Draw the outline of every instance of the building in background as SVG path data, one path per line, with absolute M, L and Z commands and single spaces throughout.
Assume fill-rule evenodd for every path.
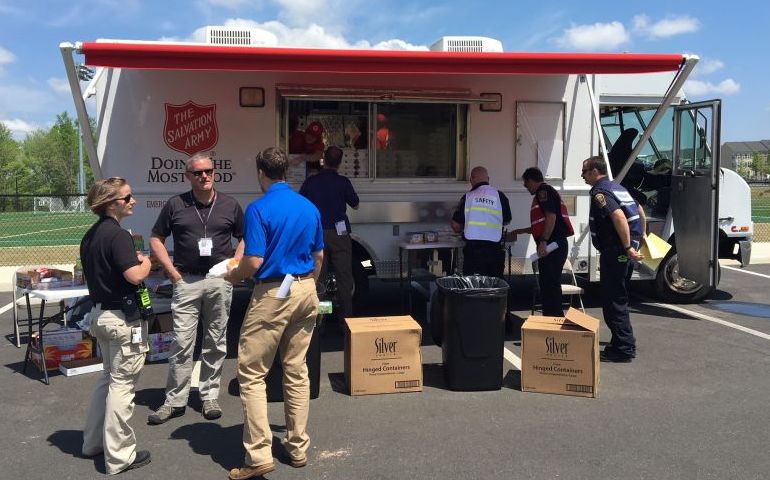
M 770 140 L 762 140 L 760 141 L 730 142 L 725 142 L 721 147 L 721 164 L 725 167 L 735 170 L 738 174 L 747 179 L 752 180 L 766 180 L 770 179 Z

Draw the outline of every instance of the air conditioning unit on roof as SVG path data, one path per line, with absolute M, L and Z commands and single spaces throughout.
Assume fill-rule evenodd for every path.
M 498 40 L 486 37 L 472 36 L 443 36 L 430 47 L 430 51 L 461 52 L 477 52 L 481 53 L 494 52 L 503 52 L 502 43 Z
M 217 26 L 206 26 L 206 43 L 213 45 L 247 46 L 256 45 L 267 45 L 262 36 L 262 39 L 255 29 L 231 27 Z

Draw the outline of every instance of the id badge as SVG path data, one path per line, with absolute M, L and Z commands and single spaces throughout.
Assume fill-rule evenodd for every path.
M 335 225 L 336 231 L 339 236 L 346 235 L 348 234 L 347 229 L 346 222 L 343 220 L 340 221 L 335 223 Z
M 142 327 L 132 327 L 131 330 L 131 343 L 134 344 L 139 344 L 143 343 Z
M 211 256 L 212 254 L 213 243 L 211 238 L 204 237 L 198 240 L 199 254 L 201 256 Z

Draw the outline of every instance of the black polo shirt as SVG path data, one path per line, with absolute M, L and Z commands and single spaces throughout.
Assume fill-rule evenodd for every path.
M 336 169 L 324 168 L 316 175 L 306 178 L 301 187 L 299 193 L 309 199 L 318 209 L 321 214 L 322 225 L 324 229 L 334 229 L 337 222 L 344 220 L 349 232 L 350 228 L 349 220 L 346 214 L 347 204 L 354 208 L 359 205 L 359 198 L 354 189 L 353 185 L 347 177 L 340 175 Z
M 544 213 L 552 213 L 556 215 L 556 219 L 553 231 L 548 242 L 560 239 L 566 238 L 567 231 L 565 223 L 561 213 L 561 199 L 559 193 L 551 186 L 546 183 L 541 183 L 535 193 L 535 198 Z
M 189 191 L 171 198 L 164 206 L 152 230 L 153 234 L 165 238 L 173 236 L 173 261 L 176 268 L 182 273 L 205 274 L 213 265 L 233 256 L 232 236 L 239 240 L 243 237 L 243 211 L 239 203 L 230 196 L 217 192 L 214 200 L 208 204 L 202 204 L 195 199 L 193 193 Z M 212 249 L 211 256 L 199 256 L 198 240 L 205 236 L 212 239 Z
M 119 225 L 118 221 L 111 217 L 102 217 L 85 233 L 80 246 L 80 256 L 83 267 L 84 275 L 89 291 L 89 295 L 94 303 L 105 303 L 104 309 L 119 309 L 121 297 L 136 291 L 136 287 L 124 278 L 123 273 L 130 268 L 139 264 L 131 235 Z

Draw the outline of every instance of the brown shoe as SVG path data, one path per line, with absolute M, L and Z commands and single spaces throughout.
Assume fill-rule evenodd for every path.
M 300 459 L 294 459 L 292 458 L 290 462 L 292 467 L 297 468 L 301 468 L 306 466 L 307 464 L 307 457 L 303 457 Z
M 234 468 L 229 471 L 229 480 L 243 480 L 252 478 L 262 476 L 275 470 L 274 463 L 271 462 L 256 466 L 244 466 L 240 468 Z

